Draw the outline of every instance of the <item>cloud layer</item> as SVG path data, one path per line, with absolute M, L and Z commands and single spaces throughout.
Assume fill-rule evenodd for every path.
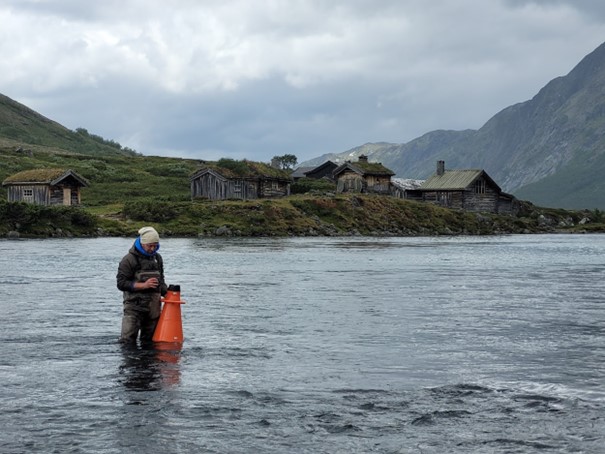
M 329 152 L 339 152 L 367 142 L 406 142 L 431 130 L 477 128 L 504 107 L 529 99 L 552 78 L 565 74 L 602 42 L 605 30 L 605 5 L 602 1 L 562 0 L 405 0 L 228 0 L 131 0 L 91 2 L 76 0 L 1 0 L 0 5 L 0 92 L 73 129 L 81 127 L 143 153 L 212 159 L 228 157 L 268 161 L 272 156 L 293 153 L 302 161 Z

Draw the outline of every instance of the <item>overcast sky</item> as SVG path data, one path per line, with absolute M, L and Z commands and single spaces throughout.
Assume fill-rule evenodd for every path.
M 213 160 L 223 157 L 268 161 L 275 155 L 295 154 L 300 162 L 331 152 L 341 152 L 368 142 L 404 143 L 435 129 L 478 129 L 493 115 L 510 105 L 530 99 L 551 79 L 564 75 L 605 40 L 605 0 L 0 0 L 0 92 L 69 128 L 80 127 L 148 155 L 188 157 Z

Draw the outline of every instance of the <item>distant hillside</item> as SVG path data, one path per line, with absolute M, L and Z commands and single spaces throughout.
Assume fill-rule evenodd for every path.
M 0 94 L 0 182 L 15 173 L 28 169 L 49 168 L 72 169 L 88 180 L 89 186 L 82 189 L 82 207 L 45 206 L 6 202 L 6 190 L 0 191 L 0 237 L 44 237 L 118 235 L 133 235 L 142 223 L 154 225 L 165 236 L 269 236 L 372 235 L 387 236 L 516 233 L 531 233 L 559 231 L 603 231 L 603 213 L 540 209 L 524 203 L 519 216 L 502 216 L 451 210 L 427 204 L 388 197 L 348 194 L 336 195 L 331 191 L 319 191 L 274 199 L 238 201 L 191 200 L 190 176 L 202 167 L 222 166 L 238 174 L 253 167 L 264 172 L 276 170 L 227 159 L 212 163 L 198 160 L 141 155 L 81 129 L 71 131 L 57 123 Z M 390 148 L 390 144 L 369 144 L 356 151 L 371 154 Z M 443 133 L 444 141 L 449 140 L 448 133 Z
M 90 133 L 82 128 L 72 131 L 6 96 L 0 95 L 0 182 L 9 176 L 20 171 L 38 168 L 55 168 L 72 169 L 90 181 L 90 186 L 83 189 L 83 202 L 88 207 L 104 207 L 117 205 L 116 211 L 126 201 L 145 199 L 158 199 L 176 201 L 190 200 L 189 176 L 201 165 L 199 160 L 145 156 L 123 147 L 118 143 Z M 0 199 L 6 199 L 6 188 L 0 188 Z
M 132 156 L 136 154 L 132 149 L 124 148 L 118 143 L 110 140 L 106 140 L 83 129 L 72 131 L 8 97 L 0 94 L 0 147 L 9 148 L 31 149 L 41 147 L 84 154 L 103 154 Z
M 541 206 L 579 209 L 584 208 L 605 209 L 605 87 L 605 43 L 583 59 L 568 75 L 552 80 L 531 100 L 508 107 L 494 116 L 480 130 L 450 131 L 433 131 L 405 144 L 367 144 L 342 153 L 325 155 L 300 165 L 319 164 L 327 159 L 340 160 L 355 158 L 360 154 L 368 154 L 371 161 L 378 161 L 395 171 L 398 177 L 423 179 L 432 174 L 437 160 L 445 160 L 447 168 L 481 168 L 486 170 L 504 190 Z

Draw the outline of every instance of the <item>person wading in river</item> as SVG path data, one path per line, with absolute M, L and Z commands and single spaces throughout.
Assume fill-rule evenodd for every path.
M 161 295 L 166 295 L 167 289 L 164 279 L 163 259 L 159 253 L 159 233 L 152 227 L 142 227 L 138 232 L 138 237 L 129 251 L 122 259 L 119 264 L 117 276 L 117 288 L 123 292 L 123 315 L 120 342 L 130 344 L 135 343 L 140 331 L 140 339 L 143 344 L 151 342 L 161 311 Z

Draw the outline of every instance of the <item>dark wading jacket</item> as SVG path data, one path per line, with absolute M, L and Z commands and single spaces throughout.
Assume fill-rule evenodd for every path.
M 148 312 L 151 318 L 159 317 L 161 308 L 160 296 L 166 294 L 167 288 L 164 278 L 163 260 L 159 252 L 150 257 L 143 254 L 133 245 L 127 254 L 121 260 L 118 268 L 117 279 L 117 286 L 119 290 L 123 291 L 124 306 L 134 310 Z M 149 289 L 133 291 L 134 282 L 143 282 L 153 277 L 159 278 L 160 286 L 155 289 Z

